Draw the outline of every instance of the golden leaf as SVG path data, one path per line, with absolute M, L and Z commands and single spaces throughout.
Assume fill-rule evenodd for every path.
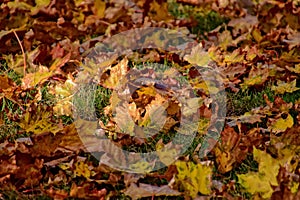
M 272 186 L 278 186 L 277 178 L 278 172 L 279 174 L 280 163 L 279 161 L 273 158 L 269 154 L 264 151 L 258 150 L 254 147 L 253 152 L 254 158 L 259 164 L 259 171 L 257 172 L 250 172 L 246 174 L 244 174 L 238 175 L 239 182 L 249 193 L 253 194 L 260 193 L 263 198 L 265 199 L 269 199 L 272 195 L 273 191 Z
M 164 144 L 163 143 L 162 139 L 161 139 L 157 142 L 156 147 L 156 152 L 159 157 L 161 162 L 168 166 L 174 162 L 178 153 L 176 149 L 173 147 L 172 149 L 172 143 Z
M 133 136 L 134 132 L 134 130 L 135 124 L 130 115 L 127 109 L 128 107 L 128 103 L 124 103 L 122 106 L 118 106 L 116 109 L 116 116 L 114 117 L 114 121 L 115 121 L 119 129 L 123 132 L 132 136 Z
M 294 122 L 293 118 L 289 113 L 288 115 L 285 119 L 281 118 L 277 119 L 274 124 L 273 124 L 271 128 L 273 132 L 277 133 L 282 132 L 284 132 L 287 128 L 291 128 L 294 124 Z
M 159 3 L 155 0 L 150 3 L 150 12 L 148 13 L 151 18 L 156 21 L 167 21 L 171 19 L 173 19 L 172 18 L 168 11 L 168 4 L 167 2 L 163 2 Z
M 124 78 L 127 73 L 127 68 L 128 60 L 129 59 L 125 58 L 116 65 L 110 68 L 110 76 L 105 80 L 104 81 L 103 86 L 107 88 L 114 89 L 118 86 L 120 81 Z
M 105 1 L 99 0 L 95 0 L 94 3 L 94 7 L 95 13 L 99 18 L 103 18 L 105 15 L 106 4 Z
M 75 164 L 75 168 L 74 172 L 75 176 L 82 176 L 86 178 L 90 178 L 91 174 L 91 172 L 88 166 L 88 165 L 81 161 L 76 163 Z
M 180 182 L 186 191 L 192 198 L 196 197 L 198 192 L 199 192 L 205 195 L 209 195 L 211 192 L 210 185 L 211 187 L 211 182 L 212 168 L 208 166 L 200 164 L 195 164 L 192 162 L 177 161 L 175 164 L 177 168 L 178 173 L 176 177 L 176 180 Z
M 201 44 L 193 48 L 191 54 L 189 55 L 187 55 L 183 58 L 191 64 L 201 66 L 206 66 L 209 62 L 211 60 L 208 52 L 206 52 L 203 48 Z
M 62 130 L 62 127 L 58 126 L 58 124 L 52 123 L 49 119 L 50 116 L 51 118 L 51 113 L 46 111 L 42 111 L 38 110 L 33 116 L 30 112 L 28 112 L 24 114 L 24 118 L 21 120 L 19 124 L 21 128 L 25 130 L 27 132 L 32 132 L 35 134 L 41 134 L 47 132 L 51 132 L 54 134 L 55 134 L 61 130 Z
M 296 78 L 294 81 L 287 83 L 280 81 L 277 82 L 277 85 L 279 86 L 272 86 L 271 90 L 272 89 L 277 94 L 283 94 L 287 92 L 287 93 L 291 93 L 300 89 L 296 87 Z

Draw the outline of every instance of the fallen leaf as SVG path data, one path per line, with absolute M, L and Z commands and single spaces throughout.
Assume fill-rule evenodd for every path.
M 125 190 L 125 194 L 129 196 L 134 200 L 136 200 L 145 197 L 151 197 L 153 198 L 155 196 L 180 196 L 181 194 L 181 193 L 175 190 L 171 189 L 168 185 L 160 186 L 161 187 L 148 184 L 140 183 L 138 187 L 137 184 L 133 183 L 131 183 L 129 187 Z
M 276 94 L 293 93 L 295 91 L 299 90 L 300 88 L 297 88 L 296 85 L 296 78 L 295 80 L 288 83 L 286 83 L 282 81 L 277 81 L 277 86 L 272 86 L 271 88 Z
M 277 133 L 283 132 L 286 131 L 287 128 L 291 128 L 294 124 L 294 120 L 292 116 L 289 114 L 287 114 L 287 117 L 285 119 L 281 117 L 282 118 L 277 119 L 272 125 L 271 128 L 272 132 Z
M 280 168 L 279 161 L 273 158 L 269 154 L 264 151 L 259 150 L 254 147 L 253 152 L 254 158 L 259 164 L 259 168 L 258 172 L 250 172 L 246 174 L 244 174 L 238 175 L 239 182 L 246 190 L 252 194 L 260 193 L 264 199 L 268 199 L 272 196 L 273 190 L 272 186 L 278 186 L 277 177 Z
M 211 192 L 211 182 L 212 168 L 208 166 L 200 164 L 195 164 L 192 162 L 177 161 L 175 164 L 177 168 L 178 173 L 176 176 L 176 182 L 177 180 L 180 184 L 181 183 L 187 194 L 193 198 L 195 198 L 196 197 L 198 192 L 199 192 L 205 195 L 209 195 Z
M 211 60 L 208 52 L 204 50 L 204 49 L 201 44 L 200 44 L 193 48 L 191 54 L 189 55 L 184 56 L 184 59 L 190 63 L 191 64 L 199 66 L 206 66 L 210 61 Z

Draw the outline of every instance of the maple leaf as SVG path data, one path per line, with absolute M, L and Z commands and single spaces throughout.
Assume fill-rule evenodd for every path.
M 116 109 L 116 116 L 114 117 L 114 121 L 115 121 L 119 129 L 123 132 L 132 136 L 134 135 L 134 130 L 135 124 L 130 115 L 127 109 L 128 107 L 128 103 L 124 102 L 125 103 L 121 106 L 118 106 Z
M 181 183 L 183 187 L 186 191 L 192 198 L 196 197 L 198 192 L 199 192 L 205 195 L 209 195 L 211 192 L 210 185 L 211 187 L 211 182 L 212 168 L 208 166 L 200 164 L 195 164 L 192 162 L 177 161 L 175 164 L 177 168 L 178 173 L 176 176 L 176 180 Z
M 26 74 L 24 78 L 22 80 L 22 87 L 24 87 L 26 89 L 31 88 L 39 84 L 40 85 L 42 84 L 50 78 L 54 74 L 53 72 L 48 70 L 48 68 L 43 66 L 39 66 L 39 71 L 34 73 L 30 73 Z
M 191 64 L 201 66 L 205 66 L 211 61 L 209 53 L 204 50 L 201 44 L 200 44 L 193 48 L 191 54 L 189 55 L 184 56 L 184 59 L 187 61 Z
M 172 16 L 169 14 L 168 9 L 168 3 L 166 2 L 161 2 L 159 3 L 155 0 L 150 3 L 150 7 L 148 15 L 153 19 L 156 21 L 167 21 L 172 19 Z
M 134 200 L 135 200 L 139 199 L 143 197 L 156 196 L 179 196 L 181 193 L 177 191 L 172 189 L 168 186 L 166 185 L 160 186 L 156 186 L 148 184 L 140 183 L 138 187 L 135 183 L 133 183 L 126 189 L 125 194 L 129 196 Z
M 283 94 L 287 92 L 288 93 L 293 93 L 295 91 L 299 90 L 300 88 L 297 88 L 296 85 L 296 78 L 295 80 L 288 83 L 282 82 L 284 81 L 279 81 L 277 82 L 277 86 L 272 86 L 271 89 L 277 94 Z
M 290 71 L 295 73 L 300 74 L 300 64 L 297 64 L 293 67 L 286 66 L 286 68 Z
M 239 182 L 246 190 L 252 194 L 254 194 L 259 193 L 264 199 L 268 199 L 272 196 L 273 190 L 272 186 L 278 186 L 277 176 L 279 172 L 280 165 L 280 161 L 271 157 L 271 155 L 270 155 L 264 151 L 259 150 L 254 147 L 253 150 L 254 159 L 259 163 L 259 168 L 258 172 L 250 172 L 246 174 L 244 174 L 238 175 Z
M 75 168 L 74 172 L 75 176 L 82 176 L 88 179 L 89 177 L 90 179 L 91 173 L 91 172 L 88 165 L 81 161 L 80 162 L 76 162 L 75 164 Z
M 110 67 L 110 76 L 106 79 L 103 82 L 103 86 L 107 88 L 114 89 L 118 86 L 120 80 L 122 80 L 126 75 L 127 74 L 128 60 L 129 59 L 125 58 L 123 60 L 119 62 L 116 66 Z
M 95 0 L 94 3 L 94 8 L 93 6 L 94 12 L 99 18 L 103 18 L 105 15 L 106 4 L 105 1 L 99 0 Z
M 268 65 L 263 65 L 259 64 L 258 66 L 254 66 L 252 67 L 250 72 L 247 78 L 244 79 L 244 83 L 241 84 L 242 89 L 244 90 L 250 87 L 250 86 L 259 85 L 263 84 L 267 79 L 270 75 L 270 71 L 271 71 Z
M 177 150 L 173 147 L 172 143 L 164 144 L 163 143 L 162 139 L 161 139 L 157 142 L 156 147 L 156 152 L 158 155 L 161 162 L 168 166 L 174 162 L 176 158 L 177 155 L 178 157 L 179 150 Z
M 271 128 L 272 132 L 277 133 L 284 132 L 287 128 L 291 128 L 294 124 L 294 122 L 293 117 L 289 114 L 287 114 L 287 117 L 285 119 L 283 118 L 282 117 L 276 120 L 275 121 L 272 125 Z
M 151 172 L 154 166 L 153 165 L 153 164 L 143 160 L 141 160 L 137 162 L 129 165 L 130 170 L 132 170 L 136 173 L 140 173 Z
M 289 35 L 288 34 L 288 39 L 284 39 L 283 41 L 289 44 L 289 49 L 291 49 L 295 47 L 295 46 L 299 46 L 300 42 L 300 34 L 299 32 L 295 32 L 293 33 Z
M 53 108 L 55 116 L 56 115 L 62 115 L 71 116 L 73 103 L 72 104 L 73 99 L 72 99 L 74 91 L 76 84 L 71 76 L 68 76 L 68 78 L 64 83 L 64 84 L 57 85 L 53 88 L 52 88 L 50 92 L 56 96 L 57 102 Z
M 47 111 L 43 111 L 39 110 L 34 116 L 31 112 L 27 112 L 24 114 L 24 118 L 21 120 L 19 124 L 21 128 L 25 130 L 27 132 L 32 132 L 35 134 L 41 134 L 45 132 L 51 132 L 54 134 L 55 134 L 61 130 L 62 130 L 62 127 L 61 127 L 56 124 L 49 121 L 49 117 L 51 117 L 51 113 L 50 113 Z
M 232 43 L 232 37 L 230 31 L 226 30 L 221 33 L 219 35 L 218 42 L 219 40 L 219 45 L 223 50 L 227 50 L 228 46 Z

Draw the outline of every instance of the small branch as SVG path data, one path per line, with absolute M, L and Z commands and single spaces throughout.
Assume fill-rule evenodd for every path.
M 22 52 L 23 58 L 24 70 L 23 68 L 24 73 L 24 77 L 26 74 L 26 67 L 27 69 L 26 62 L 26 57 L 23 47 L 19 38 L 16 32 L 15 31 L 14 29 L 13 32 L 15 36 L 16 37 Z

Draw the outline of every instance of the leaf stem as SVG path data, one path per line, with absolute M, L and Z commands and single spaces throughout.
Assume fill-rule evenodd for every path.
M 26 63 L 26 59 L 24 49 L 18 36 L 16 32 L 15 31 L 14 29 L 13 32 L 15 36 L 16 37 L 22 52 L 23 58 L 24 70 L 23 68 L 24 77 L 26 74 L 26 67 L 27 69 Z

